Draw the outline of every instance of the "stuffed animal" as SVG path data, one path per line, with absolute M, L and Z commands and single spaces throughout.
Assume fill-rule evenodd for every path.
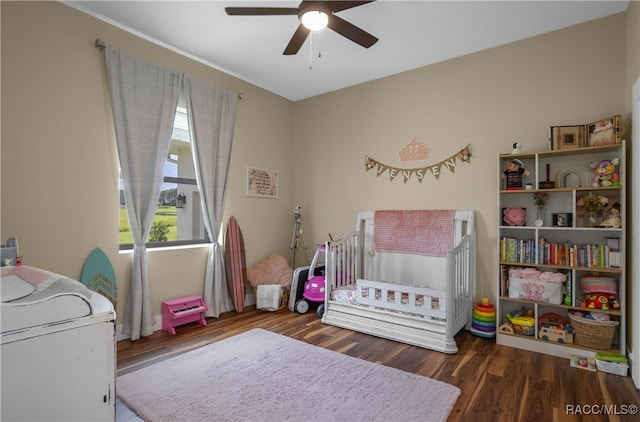
M 513 159 L 508 162 L 506 170 L 501 174 L 501 178 L 506 180 L 506 190 L 521 190 L 523 187 L 523 180 L 524 176 L 529 176 L 530 172 L 524 168 L 524 165 L 522 161 L 518 159 Z
M 603 160 L 599 163 L 592 162 L 591 167 L 595 169 L 595 174 L 593 182 L 593 187 L 601 187 L 620 186 L 619 176 L 616 171 L 616 167 L 620 162 L 619 158 L 615 158 L 611 160 Z
M 618 309 L 620 306 L 619 302 L 613 294 L 609 294 L 594 292 L 596 293 L 586 294 L 585 299 L 587 308 L 594 309 L 601 309 L 607 311 L 614 309 Z
M 609 211 L 608 216 L 600 225 L 600 227 L 621 228 L 620 203 L 615 202 Z

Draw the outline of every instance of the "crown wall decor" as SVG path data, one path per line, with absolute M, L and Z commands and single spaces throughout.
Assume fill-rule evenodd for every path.
M 436 164 L 417 168 L 400 168 L 388 165 L 368 156 L 365 157 L 365 169 L 367 172 L 375 168 L 376 174 L 378 177 L 382 174 L 388 171 L 390 180 L 393 181 L 398 175 L 402 175 L 402 179 L 406 184 L 413 174 L 420 183 L 429 172 L 438 180 L 443 168 L 447 169 L 454 173 L 458 161 L 469 163 L 472 155 L 471 150 L 471 144 L 469 144 L 448 158 Z
M 403 148 L 398 152 L 398 156 L 401 161 L 411 161 L 426 160 L 430 152 L 430 147 L 417 140 L 415 137 L 410 142 L 403 146 Z

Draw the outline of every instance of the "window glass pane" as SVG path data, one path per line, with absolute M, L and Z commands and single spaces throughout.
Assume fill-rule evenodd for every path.
M 183 243 L 208 242 L 203 223 L 201 213 L 199 189 L 196 182 L 186 111 L 183 107 L 178 107 L 174 123 L 174 128 L 168 156 L 164 168 L 164 176 L 153 225 L 147 243 Z M 128 222 L 124 198 L 123 183 L 121 178 L 120 183 L 120 245 L 131 245 L 132 239 Z

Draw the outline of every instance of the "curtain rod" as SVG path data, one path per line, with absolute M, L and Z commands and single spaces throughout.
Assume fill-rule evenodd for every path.
M 97 38 L 95 41 L 95 47 L 100 49 L 101 51 L 105 49 L 106 45 L 101 39 Z M 243 93 L 238 93 L 237 95 L 238 99 L 242 99 L 241 100 L 245 98 L 245 94 Z

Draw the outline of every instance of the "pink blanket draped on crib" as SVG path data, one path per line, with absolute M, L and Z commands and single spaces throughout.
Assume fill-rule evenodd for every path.
M 376 211 L 374 218 L 374 249 L 378 252 L 389 252 L 441 257 L 446 255 L 447 250 L 453 247 L 454 235 L 454 210 L 393 210 L 389 211 Z

